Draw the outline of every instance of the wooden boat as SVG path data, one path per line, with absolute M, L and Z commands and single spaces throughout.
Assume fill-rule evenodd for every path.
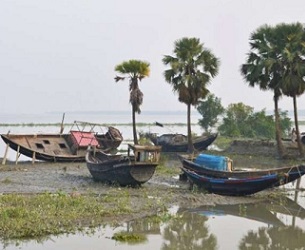
M 21 154 L 31 158 L 34 163 L 37 160 L 52 162 L 85 162 L 85 157 L 88 146 L 91 145 L 107 151 L 115 149 L 119 146 L 123 139 L 120 132 L 115 128 L 109 127 L 107 132 L 104 134 L 100 134 L 94 131 L 94 127 L 100 124 L 75 121 L 69 133 L 23 134 L 1 134 L 1 137 L 7 145 L 7 149 L 10 147 L 17 152 L 16 162 L 20 155 Z
M 92 176 L 94 180 L 110 184 L 118 184 L 122 186 L 139 186 L 144 183 L 151 179 L 159 162 L 161 147 L 157 146 L 128 145 L 128 155 L 113 155 L 107 154 L 99 150 L 97 150 L 93 147 L 88 150 L 86 156 L 86 162 L 88 169 Z
M 95 134 L 95 137 L 100 147 L 101 148 L 105 150 L 106 149 L 115 149 L 119 147 L 123 140 L 123 137 L 120 131 L 117 129 L 111 126 L 109 128 L 108 126 L 108 131 L 104 134 Z
M 202 175 L 184 168 L 181 169 L 185 174 L 192 185 L 195 184 L 201 189 L 203 189 L 209 192 L 221 195 L 238 196 L 250 195 L 261 191 L 270 188 L 286 184 L 301 177 L 305 172 L 292 171 L 288 173 L 288 176 L 276 173 L 253 177 L 237 178 L 215 178 Z
M 206 154 L 200 154 L 195 158 L 193 159 L 187 156 L 179 155 L 180 160 L 182 163 L 183 168 L 194 172 L 200 175 L 204 175 L 208 177 L 217 178 L 248 178 L 257 177 L 274 174 L 285 176 L 291 181 L 292 181 L 290 174 L 291 172 L 300 174 L 295 177 L 301 177 L 305 172 L 305 165 L 297 165 L 281 167 L 276 168 L 260 169 L 235 169 L 233 165 L 233 161 L 227 157 L 223 156 L 219 156 Z
M 162 152 L 187 152 L 188 148 L 188 143 L 187 136 L 182 134 L 165 134 L 158 136 L 154 133 L 147 133 L 146 132 L 145 137 L 149 138 L 155 145 L 158 145 L 162 146 Z M 205 150 L 214 142 L 217 137 L 217 133 L 213 134 L 205 135 L 202 136 L 196 137 L 193 140 L 194 149 L 198 152 Z

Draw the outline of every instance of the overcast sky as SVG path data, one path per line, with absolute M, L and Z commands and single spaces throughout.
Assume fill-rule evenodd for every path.
M 246 55 L 249 51 L 249 38 L 251 33 L 264 24 L 275 25 L 279 23 L 305 22 L 305 0 L 188 0 L 155 0 L 151 1 L 139 0 L 111 0 L 107 1 L 95 0 L 0 0 L 0 113 L 29 113 L 114 110 L 122 111 L 130 110 L 128 87 L 128 81 L 114 83 L 115 74 L 114 67 L 125 60 L 134 59 L 144 60 L 150 63 L 151 72 L 150 77 L 140 81 L 140 87 L 144 95 L 143 111 L 164 111 L 186 110 L 186 106 L 178 102 L 178 97 L 173 93 L 169 84 L 164 81 L 163 73 L 166 68 L 162 62 L 163 55 L 173 55 L 174 41 L 186 37 L 196 37 L 219 58 L 221 63 L 218 76 L 210 81 L 209 90 L 220 98 L 224 107 L 232 103 L 242 102 L 258 110 L 273 110 L 272 92 L 263 92 L 256 88 L 250 88 L 243 80 L 239 70 L 241 64 L 245 62 Z M 284 98 L 278 103 L 281 109 L 290 111 L 293 107 L 291 98 Z M 299 109 L 305 108 L 305 95 L 297 99 Z

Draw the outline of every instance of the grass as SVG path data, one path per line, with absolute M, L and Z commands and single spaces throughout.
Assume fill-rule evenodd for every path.
M 216 140 L 212 143 L 214 144 L 219 148 L 224 149 L 229 147 L 233 140 L 233 138 L 222 136 L 217 136 Z
M 134 189 L 112 187 L 106 195 L 99 195 L 90 193 L 80 194 L 76 192 L 69 194 L 59 191 L 56 193 L 47 193 L 31 195 L 11 194 L 4 194 L 0 195 L 0 238 L 2 241 L 27 239 L 36 238 L 42 238 L 51 235 L 56 235 L 66 233 L 74 233 L 78 232 L 93 233 L 94 229 L 106 223 L 113 225 L 119 224 L 121 216 L 131 215 L 139 215 L 139 213 L 149 214 L 149 211 L 160 211 L 166 214 L 167 208 L 163 201 L 155 199 L 149 199 L 149 196 L 155 197 L 159 197 L 158 191 L 149 192 L 149 194 L 144 190 L 137 192 L 137 197 L 132 197 L 131 193 Z M 145 200 L 144 204 L 139 203 L 131 198 Z
M 135 233 L 131 232 L 121 231 L 122 232 L 115 233 L 112 238 L 113 239 L 117 241 L 123 242 L 127 242 L 133 244 L 142 243 L 147 241 L 147 236 L 143 234 Z
M 103 223 L 103 219 L 107 216 L 117 216 L 123 214 L 127 214 L 132 212 L 131 204 L 127 193 L 115 192 L 107 196 L 101 197 L 90 195 L 67 194 L 60 192 L 54 194 L 48 193 L 33 195 L 18 195 L 14 194 L 0 195 L 0 237 L 3 239 L 15 239 L 39 237 L 52 234 L 55 235 L 67 232 L 72 233 L 80 231 L 84 228 L 90 228 L 99 226 Z M 115 206 L 105 206 L 104 203 L 115 203 Z
M 43 194 L 30 196 L 16 195 L 12 194 L 0 196 L 0 236 L 2 239 L 27 238 L 39 237 L 50 234 L 60 234 L 66 232 L 74 232 L 85 226 L 92 227 L 97 225 L 102 221 L 92 220 L 91 218 L 93 214 L 97 218 L 110 213 L 119 213 L 121 208 L 117 207 L 113 207 L 113 211 L 105 210 L 101 202 L 98 198 L 90 196 L 75 196 L 75 197 L 61 193 L 55 194 Z M 75 227 L 76 220 L 78 226 Z

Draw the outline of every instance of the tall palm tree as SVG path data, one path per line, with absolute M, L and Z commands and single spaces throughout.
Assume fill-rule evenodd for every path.
M 115 81 L 117 82 L 126 78 L 130 79 L 129 80 L 130 102 L 132 106 L 132 116 L 133 130 L 134 144 L 138 145 L 138 141 L 136 127 L 136 113 L 140 114 L 141 112 L 140 106 L 142 105 L 143 101 L 143 94 L 139 88 L 138 82 L 142 80 L 143 78 L 148 77 L 150 72 L 150 67 L 149 69 L 150 63 L 138 60 L 128 60 L 130 61 L 125 61 L 115 67 L 115 71 L 121 74 L 128 75 L 126 76 L 116 76 Z
M 280 39 L 279 40 L 281 44 L 279 54 L 281 65 L 282 76 L 280 84 L 282 89 L 283 94 L 287 96 L 292 97 L 293 101 L 295 126 L 297 138 L 298 147 L 300 156 L 304 156 L 303 148 L 300 137 L 300 133 L 298 124 L 297 103 L 296 98 L 304 93 L 305 89 L 305 83 L 304 79 L 305 73 L 305 35 L 304 26 L 300 23 L 296 23 L 294 24 L 280 24 L 275 27 L 275 31 Z
M 206 85 L 209 83 L 211 78 L 217 76 L 219 65 L 219 60 L 213 55 L 211 51 L 203 47 L 198 38 L 185 38 L 175 41 L 174 45 L 175 45 L 173 52 L 175 56 L 165 55 L 162 60 L 164 64 L 171 67 L 164 72 L 165 79 L 172 87 L 174 92 L 177 92 L 179 97 L 178 100 L 187 105 L 187 124 L 188 146 L 188 152 L 193 154 L 194 150 L 192 139 L 191 126 L 191 106 L 197 106 L 200 100 L 206 97 L 209 92 Z
M 263 25 L 250 35 L 250 51 L 247 57 L 246 63 L 241 66 L 241 73 L 248 84 L 252 87 L 258 86 L 262 90 L 272 90 L 274 94 L 273 96 L 274 104 L 275 119 L 276 137 L 278 154 L 281 159 L 285 154 L 283 144 L 281 139 L 280 118 L 279 113 L 278 102 L 282 94 L 280 83 L 282 76 L 281 67 L 278 52 L 277 53 L 278 41 L 276 35 L 273 28 L 267 25 Z

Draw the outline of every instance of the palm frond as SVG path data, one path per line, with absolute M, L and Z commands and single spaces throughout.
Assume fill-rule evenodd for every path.
M 113 79 L 115 79 L 115 82 L 117 82 L 121 80 L 124 80 L 126 78 L 124 77 L 117 76 Z

